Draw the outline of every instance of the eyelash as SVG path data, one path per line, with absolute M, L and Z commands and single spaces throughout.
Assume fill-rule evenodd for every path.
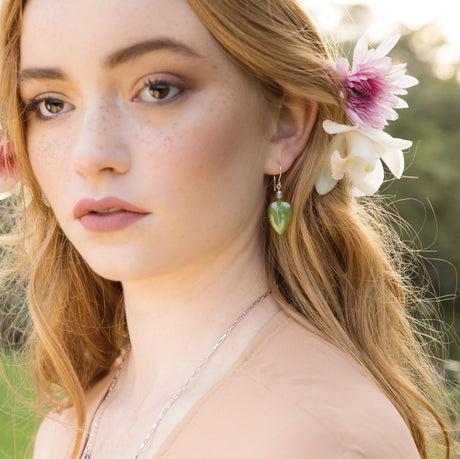
M 136 94 L 134 100 L 137 100 L 142 92 L 153 86 L 161 86 L 171 88 L 176 88 L 178 91 L 170 97 L 168 97 L 170 90 L 164 99 L 158 100 L 157 102 L 149 101 L 144 103 L 154 103 L 155 105 L 162 104 L 169 100 L 174 99 L 179 95 L 183 93 L 185 90 L 182 85 L 178 84 L 165 77 L 159 77 L 157 78 L 150 78 L 146 81 L 145 81 L 140 89 Z M 44 95 L 31 100 L 30 102 L 22 104 L 22 111 L 25 113 L 31 113 L 38 122 L 47 122 L 59 116 L 59 113 L 53 116 L 45 116 L 40 114 L 39 107 L 41 103 L 48 101 L 56 102 L 64 104 L 68 104 L 69 103 L 57 98 Z

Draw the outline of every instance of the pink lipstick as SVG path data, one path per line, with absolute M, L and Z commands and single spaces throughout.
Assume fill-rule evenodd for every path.
M 83 227 L 89 231 L 96 232 L 110 232 L 122 229 L 132 224 L 149 215 L 147 211 L 139 208 L 123 200 L 113 197 L 107 197 L 99 200 L 88 198 L 78 201 L 74 209 L 74 218 L 79 220 Z

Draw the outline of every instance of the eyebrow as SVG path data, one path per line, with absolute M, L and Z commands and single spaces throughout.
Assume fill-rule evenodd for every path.
M 33 80 L 31 79 L 40 80 L 68 80 L 68 78 L 61 70 L 54 68 L 34 68 L 30 69 L 27 69 L 20 71 L 18 79 L 20 84 L 21 83 L 27 80 Z
M 167 50 L 180 53 L 192 57 L 203 58 L 202 56 L 185 44 L 169 39 L 160 39 L 156 40 L 152 40 L 141 42 L 115 52 L 108 56 L 104 63 L 106 67 L 112 68 L 145 54 L 154 51 L 163 50 Z
M 183 43 L 168 39 L 158 39 L 140 42 L 125 48 L 119 50 L 109 55 L 103 62 L 104 67 L 113 68 L 153 51 L 163 50 L 167 50 L 180 53 L 188 56 L 202 59 L 204 57 Z M 69 80 L 68 76 L 58 68 L 33 68 L 20 71 L 19 76 L 19 83 L 29 80 Z

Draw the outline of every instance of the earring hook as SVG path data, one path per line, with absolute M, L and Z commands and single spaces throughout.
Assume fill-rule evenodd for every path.
M 273 176 L 274 182 L 274 191 L 281 191 L 282 185 L 281 186 L 282 169 L 281 165 L 279 165 L 280 169 L 280 173 L 278 179 L 279 180 L 276 180 L 276 176 Z

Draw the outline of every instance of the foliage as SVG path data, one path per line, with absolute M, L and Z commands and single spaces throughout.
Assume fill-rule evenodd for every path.
M 416 240 L 408 242 L 414 249 L 417 245 L 420 254 L 425 258 L 427 271 L 433 285 L 433 297 L 439 297 L 442 315 L 447 330 L 446 339 L 450 359 L 460 360 L 460 321 L 455 319 L 460 313 L 460 301 L 455 297 L 457 289 L 457 274 L 460 267 L 460 182 L 458 178 L 460 167 L 460 84 L 454 75 L 460 75 L 460 64 L 453 61 L 452 77 L 444 81 L 436 76 L 436 52 L 447 43 L 437 24 L 428 24 L 415 31 L 410 31 L 400 26 L 403 34 L 395 48 L 390 54 L 396 63 L 407 62 L 409 75 L 415 76 L 420 82 L 418 86 L 409 89 L 409 94 L 404 97 L 410 108 L 398 111 L 400 117 L 397 122 L 391 122 L 386 130 L 391 136 L 412 140 L 414 144 L 411 150 L 405 154 L 406 167 L 403 179 L 389 182 L 383 190 L 384 194 L 394 197 L 397 212 L 415 229 Z M 354 43 L 368 26 L 372 16 L 365 5 L 355 5 L 348 8 L 351 15 L 343 18 L 342 26 L 335 36 L 353 36 L 353 41 L 341 42 L 341 47 L 350 60 Z M 352 24 L 349 17 L 354 19 Z
M 423 29 L 403 37 L 396 52 L 402 61 L 409 61 L 410 73 L 419 79 L 420 84 L 411 90 L 406 98 L 411 109 L 400 112 L 400 120 L 389 127 L 390 135 L 414 140 L 414 147 L 406 157 L 407 170 L 404 175 L 412 177 L 392 184 L 390 190 L 399 201 L 398 208 L 401 214 L 418 232 L 425 256 L 433 260 L 426 265 L 434 286 L 443 307 L 443 312 L 447 325 L 451 324 L 457 335 L 451 333 L 450 357 L 460 360 L 460 349 L 458 339 L 460 335 L 460 321 L 454 321 L 455 315 L 460 313 L 460 301 L 453 299 L 457 286 L 457 270 L 460 265 L 460 248 L 458 242 L 460 231 L 460 183 L 458 179 L 460 167 L 460 84 L 456 79 L 442 80 L 435 77 L 431 63 L 417 59 L 417 53 L 414 45 L 417 41 L 417 35 L 423 33 Z
M 25 376 L 27 374 L 22 365 L 15 363 L 15 360 L 11 354 L 5 354 L 0 363 L 0 448 L 0 457 L 3 459 L 25 459 L 32 456 L 32 444 L 38 424 L 38 418 L 28 406 L 23 402 L 22 397 L 30 392 L 30 378 Z M 21 397 L 17 396 L 14 391 L 21 391 Z M 8 387 L 8 381 L 10 381 L 12 387 Z

